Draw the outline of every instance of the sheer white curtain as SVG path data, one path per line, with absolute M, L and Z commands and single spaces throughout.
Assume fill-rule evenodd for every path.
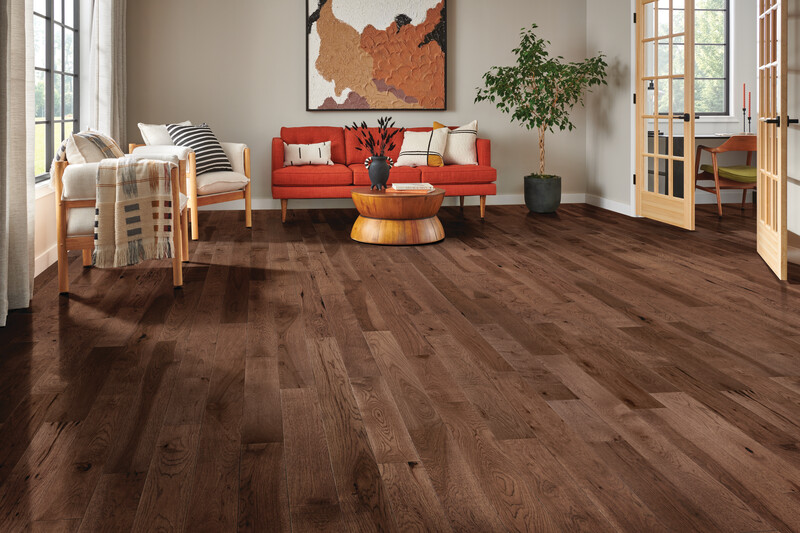
M 89 100 L 88 125 L 110 136 L 125 147 L 126 111 L 126 14 L 127 0 L 90 0 L 91 11 L 89 68 L 87 83 Z
M 34 177 L 33 154 L 34 141 L 33 26 L 33 0 L 0 0 L 0 326 L 5 326 L 9 309 L 25 308 L 30 305 L 33 288 L 34 266 Z

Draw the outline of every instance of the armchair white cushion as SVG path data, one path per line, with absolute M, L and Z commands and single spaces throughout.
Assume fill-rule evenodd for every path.
M 203 196 L 243 190 L 249 181 L 245 175 L 235 172 L 221 171 L 219 172 L 210 172 L 197 176 L 197 192 L 198 196 Z
M 94 200 L 96 197 L 96 179 L 99 163 L 80 164 L 68 165 L 65 170 L 63 176 L 63 188 L 62 199 L 67 200 Z
M 233 172 L 245 175 L 244 160 L 244 152 L 247 147 L 245 144 L 237 143 L 228 143 L 220 142 L 223 150 L 231 163 Z
M 95 211 L 95 207 L 86 207 L 84 208 L 72 208 L 67 211 L 67 236 L 70 237 L 94 235 Z
M 250 181 L 245 174 L 245 151 L 247 147 L 245 144 L 235 143 L 220 143 L 226 155 L 231 163 L 233 171 L 208 172 L 197 176 L 197 192 L 198 196 L 204 196 L 236 191 L 244 189 Z
M 178 160 L 186 160 L 192 151 L 190 148 L 171 145 L 149 145 L 147 146 L 139 146 L 132 151 L 132 155 L 139 158 L 171 161 Z

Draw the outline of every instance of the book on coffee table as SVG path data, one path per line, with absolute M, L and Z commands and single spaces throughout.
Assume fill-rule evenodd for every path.
M 426 194 L 436 189 L 433 185 L 426 183 L 397 183 L 386 189 L 387 192 L 398 193 Z

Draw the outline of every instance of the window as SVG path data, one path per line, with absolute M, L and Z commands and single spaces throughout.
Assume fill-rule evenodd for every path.
M 79 68 L 79 42 L 78 31 L 79 21 L 78 0 L 34 0 L 35 87 L 35 173 L 37 182 L 48 179 L 50 162 L 63 140 L 78 128 L 79 114 L 79 86 L 78 82 Z
M 729 27 L 730 23 L 729 0 L 696 0 L 695 5 L 695 115 L 718 116 L 730 114 L 729 61 Z M 683 41 L 675 43 L 679 48 L 673 52 L 674 68 L 680 73 L 683 69 Z M 659 44 L 659 65 L 668 65 L 669 53 L 669 42 L 661 40 Z M 674 24 L 682 29 L 683 19 L 683 0 L 672 0 L 676 12 Z M 659 16 L 659 24 L 663 20 L 667 27 L 658 29 L 661 35 L 669 34 L 669 16 Z M 683 109 L 683 101 L 682 94 L 676 94 L 674 108 Z M 659 13 L 668 13 L 668 1 L 659 0 Z
M 697 0 L 695 12 L 695 113 L 702 115 L 728 115 L 730 111 L 729 64 L 729 0 Z

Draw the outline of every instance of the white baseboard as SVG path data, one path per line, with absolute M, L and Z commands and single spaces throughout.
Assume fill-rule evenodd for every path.
M 630 205 L 594 195 L 588 194 L 586 196 L 586 203 L 600 208 L 622 214 L 628 216 L 633 216 L 633 211 Z
M 297 200 L 289 200 L 289 209 L 345 209 L 354 207 L 351 199 L 299 199 Z M 524 194 L 502 194 L 487 196 L 487 205 L 524 205 Z M 280 200 L 268 198 L 253 198 L 252 203 L 253 210 L 280 210 Z M 209 205 L 200 208 L 200 210 L 216 211 L 223 210 L 244 210 L 244 200 Z M 562 203 L 566 204 L 575 203 L 586 203 L 588 195 L 578 193 L 562 195 Z M 457 206 L 459 201 L 459 197 L 448 197 L 443 202 L 443 206 Z M 479 196 L 466 196 L 465 205 L 479 205 Z
M 741 191 L 737 190 L 723 190 L 721 193 L 721 200 L 723 204 L 735 203 L 741 203 Z M 716 195 L 705 191 L 697 190 L 695 198 L 695 204 L 717 204 Z M 747 202 L 752 203 L 753 196 L 751 191 L 747 196 Z
M 34 265 L 35 269 L 35 276 L 37 276 L 53 264 L 57 262 L 57 246 L 53 245 L 52 247 L 48 249 L 40 255 L 36 256 Z

